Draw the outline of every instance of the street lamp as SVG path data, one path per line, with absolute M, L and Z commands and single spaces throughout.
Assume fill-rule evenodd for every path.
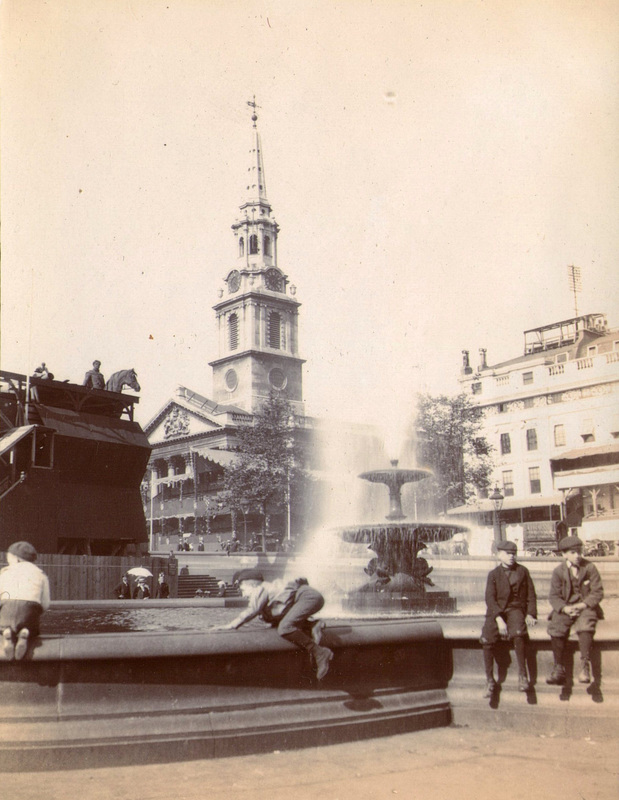
M 250 504 L 248 500 L 242 499 L 239 503 L 241 510 L 243 514 L 244 526 L 244 539 L 243 544 L 245 551 L 247 548 L 247 514 L 250 508 Z
M 500 512 L 503 505 L 504 497 L 499 490 L 498 486 L 495 486 L 494 491 L 489 495 L 489 499 L 493 502 L 493 517 L 494 543 L 495 549 L 502 540 L 502 536 L 500 520 Z

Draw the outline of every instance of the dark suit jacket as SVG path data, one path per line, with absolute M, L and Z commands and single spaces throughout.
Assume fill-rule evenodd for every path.
M 488 574 L 485 597 L 487 608 L 487 615 L 494 618 L 506 610 L 510 597 L 510 582 L 507 574 L 508 570 L 499 565 Z M 528 570 L 518 562 L 515 567 L 516 579 L 516 589 L 512 601 L 512 606 L 520 607 L 524 613 L 533 617 L 537 618 L 537 606 L 535 589 Z
M 601 576 L 595 565 L 583 559 L 579 568 L 577 579 L 572 576 L 565 561 L 555 568 L 552 575 L 549 597 L 549 601 L 554 611 L 560 612 L 568 602 L 574 587 L 579 588 L 581 596 L 588 607 L 597 611 L 601 619 L 603 614 L 599 605 L 603 598 L 604 594 Z

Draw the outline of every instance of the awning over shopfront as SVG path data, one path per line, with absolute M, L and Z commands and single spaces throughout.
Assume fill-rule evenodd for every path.
M 568 489 L 611 484 L 619 484 L 619 466 L 610 465 L 606 467 L 602 467 L 561 471 L 555 472 L 554 477 L 554 483 L 556 488 L 561 489 Z
M 538 508 L 561 504 L 563 500 L 563 495 L 559 492 L 544 496 L 534 496 L 526 498 L 506 497 L 503 502 L 501 511 L 529 508 Z M 491 513 L 494 509 L 494 503 L 489 499 L 484 499 L 472 504 L 455 507 L 447 511 L 447 515 L 466 515 L 484 513 Z
M 611 456 L 615 455 L 619 461 L 619 443 L 615 444 L 611 444 L 594 447 L 585 447 L 576 449 L 562 453 L 550 459 L 551 462 L 576 461 L 581 459 Z
M 211 461 L 224 467 L 229 466 L 234 461 L 238 454 L 232 452 L 205 447 L 193 447 L 191 452 Z

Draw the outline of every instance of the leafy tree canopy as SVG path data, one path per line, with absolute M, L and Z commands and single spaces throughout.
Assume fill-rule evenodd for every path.
M 479 491 L 486 491 L 490 485 L 489 476 L 492 469 L 491 447 L 482 433 L 483 411 L 472 403 L 468 395 L 462 393 L 456 396 L 419 394 L 417 400 L 416 434 L 418 438 L 418 458 L 420 465 L 433 471 L 434 477 L 419 484 L 419 496 L 434 514 L 472 501 Z
M 240 508 L 243 501 L 259 508 L 265 515 L 269 506 L 280 506 L 285 503 L 290 484 L 295 478 L 297 469 L 294 434 L 294 417 L 291 405 L 283 393 L 272 393 L 259 412 L 255 413 L 253 426 L 242 427 L 238 431 L 238 454 L 233 463 L 225 469 L 225 498 L 232 508 Z

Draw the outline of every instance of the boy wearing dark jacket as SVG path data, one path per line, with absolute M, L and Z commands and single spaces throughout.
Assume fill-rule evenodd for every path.
M 516 561 L 517 545 L 510 541 L 501 541 L 497 547 L 497 554 L 500 564 L 488 574 L 485 597 L 487 608 L 486 617 L 480 640 L 483 648 L 484 664 L 486 679 L 485 697 L 491 697 L 496 689 L 494 674 L 495 646 L 501 640 L 513 640 L 518 668 L 518 691 L 526 692 L 529 688 L 526 663 L 526 648 L 527 628 L 535 625 L 537 621 L 537 606 L 535 589 L 528 570 Z
M 565 560 L 553 571 L 549 596 L 552 611 L 549 617 L 548 632 L 551 638 L 554 661 L 554 667 L 546 682 L 552 685 L 565 685 L 566 677 L 564 660 L 566 644 L 572 625 L 578 636 L 581 663 L 578 679 L 580 683 L 591 683 L 590 655 L 598 618 L 602 620 L 603 614 L 600 605 L 604 595 L 601 577 L 595 565 L 584 559 L 582 555 L 583 542 L 575 536 L 562 538 L 557 547 Z

